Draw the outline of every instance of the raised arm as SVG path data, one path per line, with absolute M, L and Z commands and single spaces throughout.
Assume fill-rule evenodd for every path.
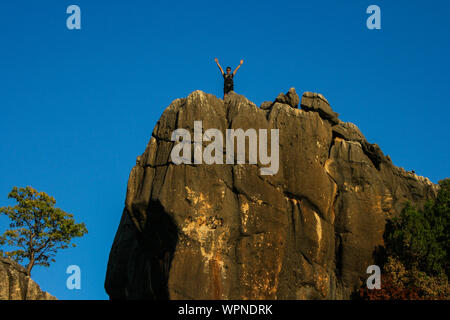
M 240 63 L 235 70 L 234 69 L 233 76 L 234 76 L 238 70 L 242 65 L 244 61 L 242 60 L 241 59 Z
M 220 64 L 219 63 L 217 58 L 215 58 L 215 61 L 220 70 L 222 75 L 224 75 L 224 72 Z

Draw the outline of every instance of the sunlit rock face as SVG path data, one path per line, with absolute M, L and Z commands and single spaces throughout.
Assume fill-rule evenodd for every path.
M 436 186 L 427 179 L 394 166 L 376 144 L 370 144 L 354 124 L 341 122 L 324 96 L 308 92 L 300 98 L 292 87 L 287 94 L 281 94 L 272 102 L 265 102 L 259 107 L 244 97 L 232 92 L 223 100 L 200 91 L 193 92 L 187 98 L 177 99 L 166 109 L 155 127 L 147 147 L 131 171 L 123 214 L 110 254 L 105 284 L 106 291 L 112 299 L 346 299 L 367 279 L 366 268 L 374 262 L 374 252 L 382 246 L 386 218 L 398 214 L 407 199 L 419 204 L 435 196 Z M 273 175 L 262 175 L 260 169 L 267 166 L 259 162 L 255 164 L 173 164 L 171 152 L 175 144 L 171 134 L 178 128 L 186 129 L 194 136 L 194 121 L 202 121 L 203 132 L 211 128 L 218 129 L 225 138 L 227 129 L 279 130 L 279 168 Z M 199 144 L 205 149 L 210 142 L 204 141 Z
M 56 300 L 56 298 L 50 294 L 41 290 L 38 284 L 32 280 L 29 276 L 26 275 L 26 270 L 16 262 L 6 258 L 0 257 L 0 300 Z

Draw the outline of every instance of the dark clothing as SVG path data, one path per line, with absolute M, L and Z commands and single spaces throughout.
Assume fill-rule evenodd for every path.
M 224 79 L 224 94 L 230 93 L 229 92 L 234 90 L 234 86 L 233 79 L 234 75 L 232 73 L 228 74 L 224 73 L 223 75 Z

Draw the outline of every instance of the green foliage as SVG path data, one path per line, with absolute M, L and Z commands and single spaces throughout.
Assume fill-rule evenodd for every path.
M 365 286 L 360 288 L 355 298 L 366 300 L 419 300 L 423 299 L 444 300 L 448 300 L 450 296 L 450 289 L 446 275 L 443 273 L 437 276 L 431 276 L 414 268 L 407 270 L 401 261 L 392 257 L 388 257 L 383 269 L 383 273 L 381 277 L 381 290 L 370 290 Z
M 54 262 L 54 256 L 58 250 L 67 248 L 71 245 L 75 248 L 75 244 L 71 244 L 72 237 L 81 237 L 88 232 L 84 223 L 76 224 L 72 214 L 67 213 L 60 209 L 55 207 L 56 202 L 54 198 L 48 195 L 44 192 L 39 192 L 28 186 L 25 188 L 20 188 L 14 187 L 7 197 L 17 201 L 17 206 L 0 207 L 0 214 L 6 215 L 10 220 L 9 228 L 0 238 L 0 245 L 6 243 L 15 250 L 3 253 L 21 264 L 24 260 L 28 260 L 27 269 L 29 275 L 34 265 L 49 266 L 50 262 Z
M 439 275 L 443 273 L 448 273 L 449 246 L 450 202 L 450 179 L 446 179 L 439 182 L 440 188 L 436 200 L 427 202 L 422 211 L 409 203 L 405 207 L 400 216 L 389 221 L 386 227 L 385 242 L 388 255 L 398 258 L 405 266 L 408 269 L 416 269 L 430 275 Z
M 370 290 L 363 285 L 356 294 L 354 298 L 368 300 L 400 300 L 439 299 L 446 300 L 450 299 L 450 288 L 448 280 L 449 275 L 450 211 L 450 179 L 445 179 L 439 182 L 439 191 L 435 200 L 427 202 L 421 210 L 408 202 L 398 218 L 394 218 L 387 223 L 384 236 L 385 242 L 385 249 L 384 256 L 379 258 L 384 259 L 380 290 Z

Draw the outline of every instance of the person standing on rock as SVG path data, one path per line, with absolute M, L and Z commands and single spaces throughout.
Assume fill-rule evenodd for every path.
M 227 67 L 226 70 L 226 74 L 223 70 L 220 64 L 219 63 L 217 58 L 215 58 L 215 61 L 221 72 L 224 79 L 224 98 L 229 92 L 234 90 L 234 84 L 233 79 L 238 69 L 242 66 L 243 62 L 243 60 L 240 61 L 240 63 L 234 71 L 235 72 L 231 73 L 231 67 Z

